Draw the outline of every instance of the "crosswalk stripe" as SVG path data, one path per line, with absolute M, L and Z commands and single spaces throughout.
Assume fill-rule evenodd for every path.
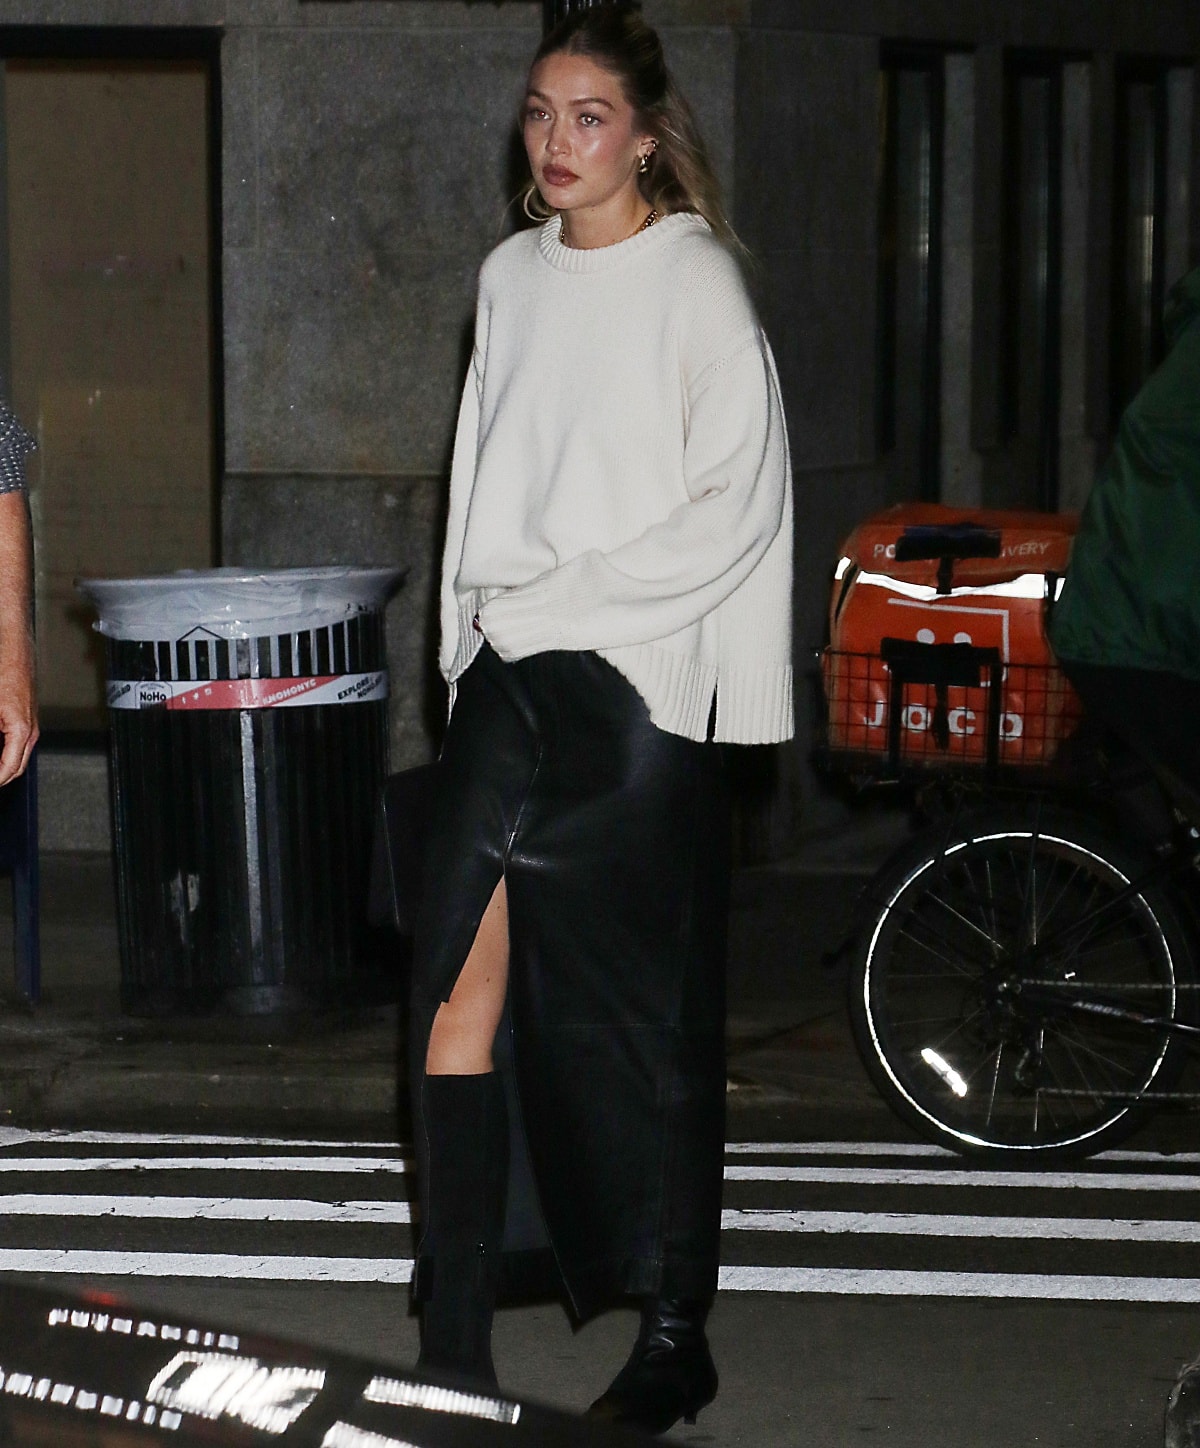
M 36 1157 L 8 1158 L 0 1155 L 0 1176 L 10 1172 L 54 1174 L 62 1172 L 117 1171 L 219 1171 L 290 1172 L 342 1174 L 383 1173 L 403 1174 L 411 1171 L 411 1162 L 398 1156 L 228 1156 L 216 1157 L 192 1156 L 124 1157 Z
M 17 1194 L 0 1196 L 0 1217 L 33 1216 L 68 1218 L 105 1217 L 135 1219 L 295 1222 L 391 1225 L 411 1222 L 411 1203 L 407 1201 L 369 1200 L 330 1202 L 295 1199 L 266 1199 L 223 1197 L 106 1195 Z
M 842 1268 L 727 1266 L 720 1269 L 720 1288 L 726 1291 L 929 1297 L 953 1297 L 1200 1304 L 1200 1279 L 1109 1276 L 918 1271 Z M 92 1276 L 166 1277 L 319 1282 L 338 1284 L 405 1284 L 411 1281 L 413 1262 L 405 1259 L 95 1251 L 60 1249 L 0 1249 L 0 1271 L 40 1274 Z
M 408 1283 L 412 1278 L 413 1260 L 347 1257 L 146 1252 L 33 1248 L 29 1249 L 0 1249 L 0 1272 L 96 1276 L 228 1278 L 261 1281 L 295 1281 L 341 1283 Z
M 809 1155 L 919 1157 L 955 1158 L 956 1154 L 946 1148 L 926 1143 L 902 1143 L 827 1141 L 803 1142 L 729 1142 L 724 1149 L 728 1155 Z
M 727 1142 L 725 1149 L 727 1155 L 751 1155 L 756 1156 L 779 1155 L 871 1157 L 920 1157 L 950 1159 L 962 1159 L 957 1152 L 929 1143 L 901 1143 L 881 1142 L 831 1141 L 755 1142 Z M 1088 1159 L 1094 1162 L 1155 1163 L 1166 1165 L 1200 1165 L 1200 1152 L 1167 1152 L 1148 1150 L 1114 1150 L 1098 1152 Z
M 838 1268 L 727 1266 L 720 1269 L 720 1286 L 723 1291 L 929 1297 L 950 1297 L 1200 1304 L 1200 1278 L 1015 1274 Z M 0 1271 L 40 1274 L 92 1276 L 167 1277 L 403 1285 L 412 1280 L 412 1259 L 152 1253 L 50 1249 L 0 1249 Z
M 810 1211 L 779 1209 L 727 1209 L 722 1212 L 722 1230 L 814 1234 L 892 1235 L 943 1238 L 970 1238 L 1123 1242 L 1153 1242 L 1190 1244 L 1200 1242 L 1200 1222 L 1171 1220 L 1142 1220 L 859 1212 L 849 1211 Z
M 774 1209 L 727 1209 L 722 1212 L 722 1230 L 797 1234 L 888 1235 L 946 1238 L 1039 1239 L 1118 1242 L 1154 1242 L 1188 1244 L 1200 1242 L 1200 1221 L 1072 1218 Z M 0 1196 L 0 1217 L 99 1218 L 167 1220 L 330 1223 L 348 1225 L 409 1225 L 412 1221 L 412 1204 L 407 1201 L 368 1200 L 327 1202 L 299 1199 L 222 1198 L 181 1196 L 60 1195 L 23 1194 Z
M 862 1295 L 1163 1303 L 1200 1304 L 1200 1278 L 1174 1278 L 881 1270 L 877 1269 L 727 1266 L 720 1269 L 719 1285 L 723 1290 L 841 1295 Z
M 0 1148 L 38 1144 L 78 1144 L 164 1146 L 168 1145 L 241 1147 L 248 1148 L 287 1148 L 325 1150 L 343 1149 L 360 1151 L 371 1150 L 396 1153 L 402 1150 L 402 1144 L 391 1142 L 350 1142 L 334 1140 L 315 1140 L 286 1137 L 248 1137 L 243 1135 L 167 1133 L 86 1130 L 58 1128 L 39 1130 L 7 1126 L 0 1128 Z
M 997 1170 L 974 1169 L 774 1166 L 725 1166 L 724 1177 L 729 1181 L 814 1183 L 855 1185 L 944 1187 L 990 1187 L 1175 1192 L 1200 1190 L 1200 1176 L 1190 1174 Z
M 0 1126 L 0 1163 L 5 1148 L 34 1145 L 109 1145 L 215 1147 L 269 1150 L 376 1152 L 387 1156 L 407 1158 L 412 1150 L 407 1142 L 361 1142 L 283 1137 L 249 1137 L 241 1135 L 52 1129 L 39 1130 Z M 828 1141 L 739 1141 L 726 1143 L 725 1154 L 758 1156 L 781 1155 L 872 1157 L 915 1157 L 960 1159 L 948 1148 L 925 1142 Z M 1200 1164 L 1200 1152 L 1164 1152 L 1149 1150 L 1109 1150 L 1093 1155 L 1093 1162 L 1156 1163 L 1184 1166 Z

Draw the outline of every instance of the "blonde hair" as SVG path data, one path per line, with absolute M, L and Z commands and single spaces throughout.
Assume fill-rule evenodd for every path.
M 720 185 L 691 108 L 667 68 L 658 34 L 629 3 L 605 3 L 572 13 L 545 37 L 532 60 L 531 69 L 550 54 L 565 53 L 587 57 L 616 78 L 635 114 L 634 128 L 654 139 L 656 146 L 645 172 L 638 175 L 639 190 L 647 203 L 663 214 L 686 212 L 701 215 L 719 239 L 738 255 L 747 255 L 726 214 Z M 531 179 L 522 196 L 522 208 L 532 221 L 547 220 L 553 213 Z

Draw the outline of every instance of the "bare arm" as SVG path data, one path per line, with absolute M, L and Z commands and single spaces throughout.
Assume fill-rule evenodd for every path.
M 3 747 L 0 753 L 0 787 L 22 774 L 38 736 L 35 688 L 35 656 L 31 620 L 31 597 L 32 575 L 31 534 L 27 500 L 22 489 L 0 493 L 0 731 L 3 735 Z

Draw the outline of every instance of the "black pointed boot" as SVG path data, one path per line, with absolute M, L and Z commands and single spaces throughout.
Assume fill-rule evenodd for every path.
M 422 1109 L 427 1149 L 423 1198 L 424 1218 L 414 1295 L 421 1307 L 421 1349 L 416 1372 L 440 1385 L 471 1391 L 496 1392 L 497 1382 L 491 1354 L 491 1334 L 504 1218 L 508 1162 L 507 1112 L 502 1082 L 494 1072 L 462 1076 L 426 1075 L 422 1083 Z
M 660 1298 L 647 1300 L 643 1306 L 641 1328 L 630 1357 L 606 1392 L 592 1404 L 588 1414 L 654 1434 L 664 1433 L 680 1419 L 692 1424 L 698 1412 L 716 1397 L 718 1377 L 703 1329 L 710 1305 L 708 1301 Z

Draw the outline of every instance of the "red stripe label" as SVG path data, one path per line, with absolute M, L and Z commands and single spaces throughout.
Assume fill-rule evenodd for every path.
M 110 681 L 107 686 L 107 701 L 110 708 L 128 710 L 163 708 L 170 711 L 239 710 L 345 704 L 385 700 L 388 695 L 388 677 L 385 670 L 368 673 L 292 678 L 263 678 L 192 682 L 174 681 Z

